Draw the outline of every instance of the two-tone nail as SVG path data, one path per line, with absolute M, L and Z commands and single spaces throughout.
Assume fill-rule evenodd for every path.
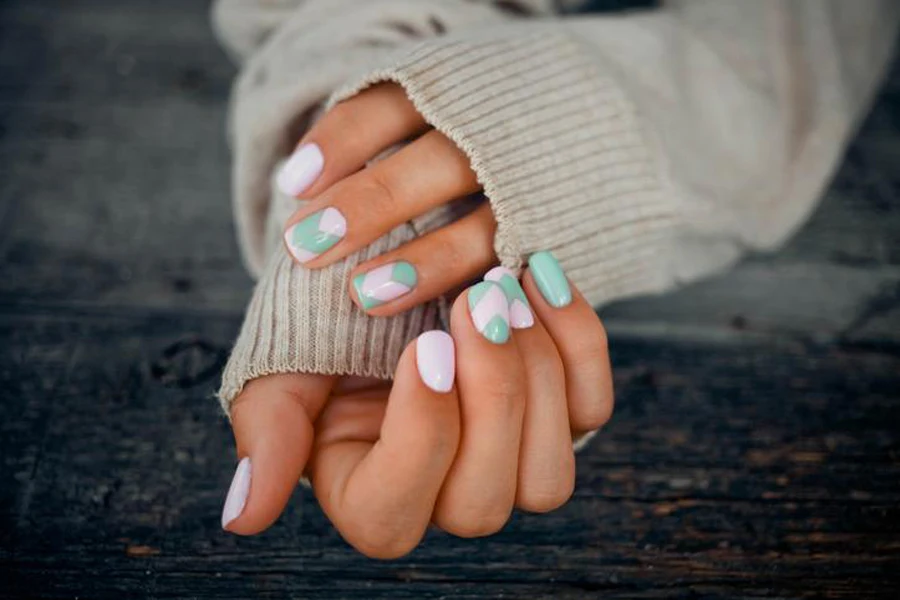
M 515 275 L 508 268 L 497 266 L 484 275 L 484 281 L 492 281 L 500 285 L 507 299 L 509 306 L 509 318 L 511 326 L 515 329 L 525 329 L 534 325 L 534 316 L 529 302 L 524 291 Z
M 283 165 L 276 176 L 276 184 L 281 192 L 290 196 L 298 196 L 307 190 L 316 180 L 322 172 L 324 165 L 324 157 L 319 147 L 315 144 L 308 143 L 298 147 Z
M 353 279 L 353 285 L 359 300 L 365 310 L 371 309 L 396 299 L 412 291 L 417 282 L 417 274 L 413 265 L 405 261 L 398 261 L 382 265 L 367 272 L 356 275 Z
M 224 530 L 229 524 L 240 516 L 243 511 L 249 493 L 250 487 L 252 470 L 250 458 L 245 456 L 238 464 L 229 489 L 224 505 L 221 518 L 221 525 Z
M 347 221 L 340 211 L 333 207 L 328 207 L 306 217 L 286 230 L 284 237 L 287 247 L 291 253 L 299 262 L 304 263 L 316 258 L 339 242 L 346 235 Z
M 547 303 L 556 308 L 562 308 L 568 306 L 572 300 L 572 294 L 567 277 L 554 256 L 548 251 L 542 251 L 534 254 L 529 258 L 529 268 L 540 292 Z
M 509 317 L 509 305 L 503 290 L 497 283 L 490 281 L 483 281 L 469 288 L 468 295 L 468 305 L 473 323 L 476 329 L 489 341 L 496 344 L 503 344 L 510 338 Z

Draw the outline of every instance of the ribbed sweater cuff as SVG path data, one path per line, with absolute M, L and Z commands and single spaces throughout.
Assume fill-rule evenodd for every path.
M 296 265 L 284 249 L 275 248 L 262 276 L 256 286 L 237 340 L 224 370 L 218 397 L 226 415 L 230 415 L 230 405 L 248 381 L 266 375 L 285 373 L 307 373 L 345 375 L 391 379 L 400 355 L 407 344 L 425 330 L 446 328 L 448 307 L 444 298 L 430 302 L 393 317 L 370 318 L 353 304 L 348 288 L 351 271 L 359 264 L 397 247 L 432 227 L 446 222 L 447 215 L 436 213 L 415 222 L 398 227 L 363 250 L 332 266 L 317 270 L 310 270 Z M 275 203 L 289 202 L 296 209 L 297 200 L 276 197 Z M 273 222 L 283 223 L 283 219 L 275 216 Z
M 663 289 L 667 283 L 666 254 L 677 213 L 673 200 L 662 193 L 657 165 L 632 104 L 599 59 L 578 42 L 557 22 L 467 32 L 464 39 L 452 36 L 428 41 L 395 59 L 391 66 L 368 73 L 335 92 L 329 103 L 334 104 L 378 82 L 397 81 L 429 123 L 449 137 L 467 154 L 498 220 L 495 248 L 501 263 L 518 272 L 533 251 L 552 249 L 571 279 L 594 306 L 622 297 Z

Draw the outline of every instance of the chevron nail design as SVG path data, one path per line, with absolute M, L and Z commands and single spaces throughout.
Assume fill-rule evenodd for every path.
M 468 303 L 472 320 L 477 330 L 489 341 L 496 344 L 506 343 L 510 336 L 509 323 L 509 313 L 508 302 L 502 288 L 496 283 L 489 281 L 483 281 L 471 287 L 468 292 Z
M 405 261 L 397 261 L 380 266 L 365 273 L 357 275 L 352 281 L 358 298 L 364 309 L 368 310 L 393 300 L 410 292 L 415 286 L 417 282 L 417 274 L 413 265 Z
M 285 233 L 285 242 L 290 252 L 299 262 L 304 263 L 316 258 L 339 242 L 346 235 L 346 219 L 336 208 L 328 207 L 305 218 L 288 229 Z
M 534 316 L 527 298 L 519 282 L 510 270 L 501 266 L 492 269 L 485 274 L 484 280 L 498 283 L 505 293 L 509 306 L 509 316 L 511 326 L 516 329 L 527 329 L 534 325 Z

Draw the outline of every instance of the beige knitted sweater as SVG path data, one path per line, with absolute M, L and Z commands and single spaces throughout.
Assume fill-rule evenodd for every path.
M 896 0 L 672 0 L 656 11 L 613 16 L 557 14 L 553 0 L 222 0 L 213 8 L 216 31 L 242 68 L 233 92 L 229 131 L 234 151 L 234 211 L 246 264 L 259 279 L 219 393 L 225 410 L 249 379 L 272 373 L 305 372 L 390 377 L 402 348 L 422 330 L 442 326 L 447 302 L 439 300 L 392 318 L 370 318 L 355 308 L 348 295 L 347 278 L 353 266 L 454 218 L 451 210 L 438 211 L 400 227 L 344 263 L 313 272 L 294 265 L 280 245 L 281 226 L 298 201 L 278 195 L 270 176 L 318 111 L 378 81 L 398 81 L 428 122 L 451 138 L 469 156 L 498 222 L 495 246 L 500 262 L 517 271 L 534 251 L 552 249 L 573 282 L 595 306 L 624 297 L 666 290 L 730 266 L 747 251 L 772 249 L 787 238 L 808 216 L 841 156 L 843 146 L 871 98 L 891 52 L 900 6 Z

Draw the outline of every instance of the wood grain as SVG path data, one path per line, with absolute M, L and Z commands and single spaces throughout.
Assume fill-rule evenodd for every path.
M 806 227 L 778 255 L 750 258 L 733 272 L 665 296 L 619 303 L 602 311 L 612 335 L 618 405 L 614 420 L 579 458 L 577 492 L 568 506 L 548 516 L 517 515 L 503 532 L 487 539 L 465 542 L 433 531 L 411 556 L 388 564 L 366 560 L 343 543 L 308 494 L 300 490 L 276 527 L 256 539 L 241 539 L 221 533 L 218 514 L 234 465 L 231 433 L 211 396 L 251 288 L 234 244 L 228 194 L 228 154 L 223 131 L 228 90 L 234 70 L 213 43 L 205 1 L 10 0 L 0 3 L 0 564 L 0 598 L 813 598 L 896 597 L 900 574 L 900 209 L 898 205 L 900 70 L 896 67 L 825 199 Z

